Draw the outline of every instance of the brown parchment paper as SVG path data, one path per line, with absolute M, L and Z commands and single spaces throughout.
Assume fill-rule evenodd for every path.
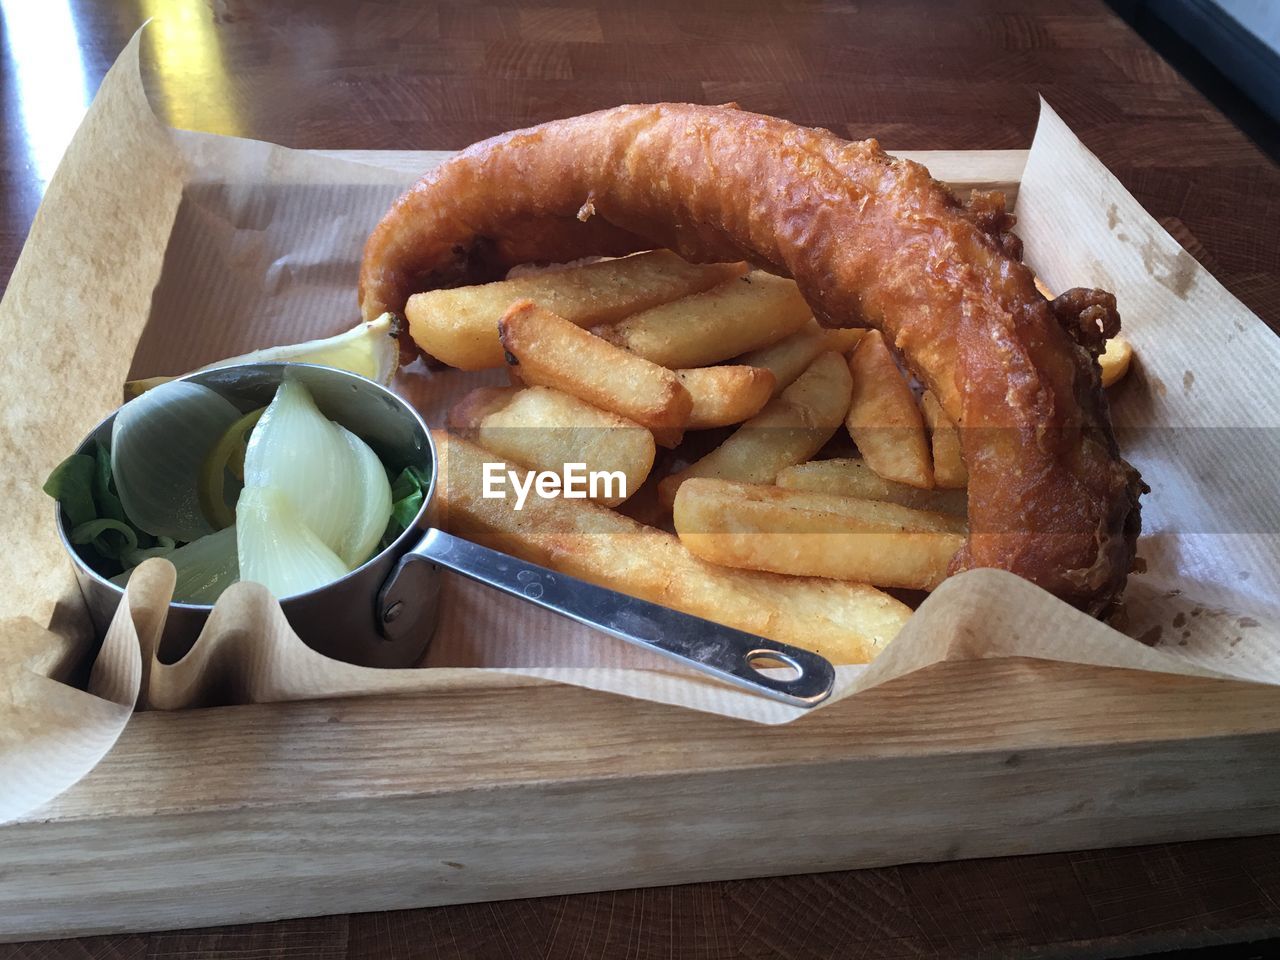
M 82 606 L 39 483 L 96 421 L 117 406 L 124 376 L 174 373 L 253 348 L 335 333 L 355 323 L 355 269 L 367 231 L 411 178 L 392 170 L 243 140 L 168 130 L 156 121 L 141 90 L 136 36 L 107 77 L 49 189 L 0 310 L 0 323 L 14 351 L 4 357 L 6 404 L 0 472 L 9 573 L 1 599 L 0 820 L 22 816 L 79 779 L 109 750 L 136 706 L 162 708 L 559 682 L 765 723 L 788 723 L 804 712 L 723 685 L 529 606 L 456 580 L 446 583 L 440 628 L 423 668 L 381 671 L 331 661 L 301 644 L 266 591 L 246 582 L 225 592 L 195 648 L 176 664 L 156 657 L 172 581 L 171 565 L 155 559 L 139 568 L 99 653 L 86 692 L 50 678 L 89 642 Z M 950 579 L 923 604 L 888 650 L 869 666 L 840 666 L 834 701 L 939 660 L 1024 656 L 1143 670 L 1280 682 L 1280 621 L 1273 470 L 1280 392 L 1271 375 L 1280 363 L 1280 341 L 1161 229 L 1045 105 L 1020 189 L 1017 211 L 1028 260 L 1054 288 L 1096 284 L 1116 291 L 1139 361 L 1112 398 L 1127 452 L 1156 488 L 1144 505 L 1146 573 L 1131 581 L 1129 631 L 1150 646 L 1084 616 L 1019 578 L 996 571 L 975 571 Z M 501 374 L 429 373 L 417 365 L 401 372 L 395 384 L 437 425 L 456 396 Z

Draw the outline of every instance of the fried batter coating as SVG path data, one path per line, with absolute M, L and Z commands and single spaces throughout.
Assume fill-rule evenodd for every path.
M 830 133 L 727 107 L 660 104 L 626 106 L 517 131 L 477 144 L 424 177 L 395 204 L 368 240 L 359 282 L 363 315 L 402 310 L 409 294 L 434 287 L 489 280 L 522 260 L 564 260 L 667 246 L 693 262 L 745 260 L 795 280 L 819 319 L 829 326 L 875 326 L 960 426 L 969 478 L 970 538 L 952 568 L 995 567 L 1016 572 L 1082 609 L 1103 616 L 1117 603 L 1134 558 L 1143 482 L 1118 453 L 1095 359 L 1103 337 L 1119 327 L 1112 296 L 1096 291 L 1070 291 L 1050 304 L 1036 289 L 999 194 L 978 194 L 965 206 L 921 165 L 884 154 L 876 141 L 846 142 Z

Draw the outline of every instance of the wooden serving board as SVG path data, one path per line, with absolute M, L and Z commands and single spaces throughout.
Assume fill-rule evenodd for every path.
M 787 727 L 764 727 L 557 685 L 427 698 L 345 700 L 139 714 L 106 760 L 80 784 L 31 818 L 0 828 L 0 938 L 17 939 L 194 926 L 913 862 L 1280 832 L 1280 691 L 1258 686 L 1022 660 L 940 664 L 835 705 Z
M 66 794 L 23 820 L 0 827 L 0 940 L 170 928 L 902 863 L 1280 832 L 1280 690 L 1264 686 L 1016 659 L 936 664 L 783 727 L 768 727 L 557 685 L 413 698 L 371 698 L 138 714 L 104 762 Z M 1026 152 L 913 154 L 958 187 L 1015 190 Z M 344 157 L 417 171 L 438 154 L 340 153 Z

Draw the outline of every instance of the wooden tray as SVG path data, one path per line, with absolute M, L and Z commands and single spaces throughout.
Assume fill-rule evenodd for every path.
M 783 727 L 765 727 L 558 685 L 414 698 L 359 699 L 138 714 L 107 759 L 77 786 L 27 819 L 0 827 L 0 940 L 181 927 L 901 863 L 1280 832 L 1280 690 L 1254 685 L 1012 659 L 935 665 Z M 958 187 L 1015 190 L 1026 152 L 911 153 Z M 345 157 L 417 171 L 435 154 L 340 153 Z

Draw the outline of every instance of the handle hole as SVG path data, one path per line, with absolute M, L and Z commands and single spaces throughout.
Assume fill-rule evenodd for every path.
M 757 649 L 747 654 L 746 661 L 751 668 L 760 673 L 765 674 L 772 679 L 787 682 L 796 680 L 803 676 L 803 670 L 798 662 L 786 654 L 776 651 Z

